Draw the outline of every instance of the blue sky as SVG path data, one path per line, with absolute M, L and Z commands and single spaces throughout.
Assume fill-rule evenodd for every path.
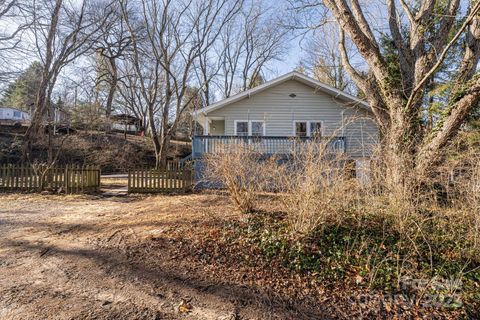
M 290 72 L 298 66 L 300 60 L 301 54 L 301 50 L 299 42 L 299 36 L 289 41 L 289 49 L 283 61 L 278 61 L 273 64 L 273 67 L 278 74 L 279 75 L 284 74 Z
M 276 61 L 271 65 L 272 69 L 272 74 L 267 74 L 267 79 L 290 72 L 297 67 L 300 60 L 301 54 L 302 56 L 300 45 L 299 46 L 300 37 L 295 37 L 288 40 L 287 51 L 284 58 L 280 61 Z M 279 18 L 285 18 L 289 17 L 292 12 L 287 9 L 290 5 L 288 0 L 263 0 L 268 9 L 272 9 L 276 14 L 280 14 Z M 251 0 L 254 2 L 259 0 Z M 292 35 L 295 33 L 292 31 Z

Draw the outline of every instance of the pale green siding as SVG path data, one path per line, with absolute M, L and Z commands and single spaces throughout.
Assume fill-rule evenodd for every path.
M 321 121 L 325 135 L 346 136 L 347 140 L 347 152 L 353 157 L 368 157 L 374 141 L 378 138 L 377 129 L 368 112 L 361 108 L 352 106 L 352 103 L 344 103 L 332 96 L 315 90 L 309 86 L 294 80 L 290 80 L 276 86 L 229 105 L 208 113 L 207 117 L 225 117 L 225 135 L 234 135 L 234 120 L 265 120 L 266 136 L 293 136 L 293 120 Z M 356 120 L 352 122 L 346 122 L 347 118 Z M 289 97 L 292 93 L 297 96 L 293 98 Z

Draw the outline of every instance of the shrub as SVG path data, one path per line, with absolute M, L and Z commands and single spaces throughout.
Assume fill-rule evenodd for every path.
M 224 187 L 228 190 L 230 198 L 239 211 L 243 213 L 247 213 L 254 210 L 257 194 L 262 188 L 262 180 L 265 175 L 262 169 L 261 160 L 261 155 L 248 146 L 240 145 L 224 145 L 217 148 L 217 152 L 209 154 L 205 157 L 205 169 L 204 174 L 205 182 L 214 187 Z
M 392 191 L 383 158 L 377 157 L 371 168 L 370 177 L 366 184 L 352 179 L 347 160 L 342 154 L 332 153 L 326 140 L 294 143 L 295 149 L 288 161 L 275 158 L 265 158 L 246 147 L 234 152 L 213 154 L 208 158 L 209 172 L 226 186 L 235 204 L 244 212 L 252 211 L 257 204 L 261 192 L 275 191 L 278 195 L 268 198 L 282 208 L 283 214 L 259 223 L 260 215 L 251 216 L 245 221 L 246 225 L 236 236 L 249 239 L 239 243 L 255 244 L 257 249 L 268 259 L 280 260 L 283 264 L 298 272 L 310 272 L 324 280 L 339 281 L 339 280 L 392 290 L 400 290 L 406 279 L 420 279 L 428 282 L 440 279 L 463 281 L 463 290 L 474 299 L 480 277 L 480 156 L 477 151 L 448 159 L 444 168 L 427 177 L 418 177 L 413 174 L 407 178 L 409 182 Z M 416 196 L 405 202 L 405 195 L 413 192 Z
M 290 160 L 287 164 L 280 164 L 276 162 L 270 162 L 275 167 L 265 170 L 269 172 L 274 172 L 272 182 L 275 189 L 282 193 L 281 199 L 284 209 L 287 214 L 289 224 L 294 235 L 299 236 L 307 236 L 328 222 L 337 224 L 341 222 L 345 212 L 351 209 L 357 196 L 357 182 L 352 177 L 347 160 L 343 154 L 331 152 L 328 141 L 322 140 L 313 140 L 308 142 L 297 144 Z

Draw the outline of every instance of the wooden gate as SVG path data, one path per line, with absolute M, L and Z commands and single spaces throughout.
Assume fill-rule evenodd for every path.
M 26 192 L 39 192 L 45 190 L 63 191 L 67 193 L 86 193 L 97 192 L 100 187 L 100 168 L 96 166 L 78 166 L 70 165 L 62 167 L 54 166 L 55 167 L 39 166 L 25 166 L 19 165 L 5 164 L 0 166 L 0 192 L 15 192 L 19 191 Z

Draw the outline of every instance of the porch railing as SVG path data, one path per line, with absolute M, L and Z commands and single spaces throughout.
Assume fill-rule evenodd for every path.
M 198 158 L 207 153 L 225 152 L 226 146 L 240 145 L 238 146 L 247 146 L 257 152 L 268 154 L 288 154 L 295 150 L 296 144 L 303 143 L 310 141 L 311 137 L 297 137 L 275 136 L 194 136 L 192 144 L 192 154 L 193 158 Z M 328 142 L 328 147 L 334 152 L 345 152 L 346 146 L 346 141 L 345 137 L 324 137 Z

